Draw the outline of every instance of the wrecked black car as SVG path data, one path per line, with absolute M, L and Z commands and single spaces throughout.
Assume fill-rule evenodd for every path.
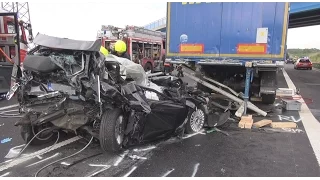
M 21 69 L 21 77 L 17 78 L 15 83 L 7 95 L 8 100 L 16 93 L 23 116 L 15 125 L 20 126 L 22 138 L 28 143 L 32 138 L 31 145 L 43 144 L 54 139 L 54 130 L 62 130 L 79 134 L 89 134 L 100 141 L 101 147 L 104 151 L 115 152 L 128 147 L 147 143 L 186 133 L 194 133 L 199 131 L 204 127 L 205 115 L 201 108 L 206 100 L 192 96 L 181 96 L 181 82 L 172 84 L 167 88 L 157 84 L 156 78 L 150 82 L 142 66 L 125 59 L 116 57 L 112 55 L 105 56 L 99 52 L 101 42 L 98 40 L 94 42 L 65 39 L 38 34 L 34 41 L 37 46 L 28 53 Z M 51 129 L 40 133 L 40 131 L 47 128 Z M 177 89 L 176 94 L 169 89 Z M 41 134 L 34 137 L 37 133 Z

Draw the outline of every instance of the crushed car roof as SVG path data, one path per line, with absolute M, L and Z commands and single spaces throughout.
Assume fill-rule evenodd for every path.
M 71 50 L 90 51 L 99 51 L 101 46 L 101 42 L 100 40 L 92 41 L 85 41 L 69 39 L 56 37 L 46 35 L 38 33 L 36 37 L 34 38 L 33 43 L 37 44 L 38 45 L 47 47 L 51 48 L 64 49 Z

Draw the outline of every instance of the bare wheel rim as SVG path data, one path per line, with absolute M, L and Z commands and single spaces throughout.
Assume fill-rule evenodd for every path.
M 197 109 L 197 110 L 193 112 L 190 118 L 190 123 L 191 129 L 195 132 L 199 132 L 202 128 L 203 127 L 205 118 L 204 113 L 201 109 Z
M 52 132 L 48 132 L 48 130 L 46 134 L 46 129 L 45 131 L 39 134 L 36 138 L 40 140 L 45 141 L 52 137 L 53 135 L 53 133 Z M 31 126 L 33 135 L 35 135 L 43 129 L 39 128 L 41 129 L 38 128 L 36 130 L 38 131 L 35 131 L 34 126 Z
M 123 130 L 122 126 L 123 122 L 123 116 L 121 115 L 117 118 L 115 128 L 115 136 L 116 140 L 119 145 L 122 143 L 123 139 Z

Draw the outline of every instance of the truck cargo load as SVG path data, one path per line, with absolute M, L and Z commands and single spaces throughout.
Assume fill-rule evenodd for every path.
M 262 59 L 283 60 L 285 57 L 285 51 L 288 22 L 288 3 L 269 2 L 265 3 L 255 2 L 257 3 L 243 3 L 239 2 L 235 3 L 221 2 L 199 3 L 183 3 L 174 2 L 168 3 L 167 16 L 167 57 L 179 57 L 203 59 L 209 58 L 218 59 L 223 59 L 228 58 L 244 60 L 249 59 Z

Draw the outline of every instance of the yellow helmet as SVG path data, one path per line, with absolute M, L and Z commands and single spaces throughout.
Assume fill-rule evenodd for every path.
M 106 56 L 109 54 L 108 50 L 102 46 L 101 45 L 100 52 Z
M 125 52 L 126 50 L 126 45 L 124 41 L 120 40 L 118 40 L 115 44 L 115 51 L 121 53 Z

